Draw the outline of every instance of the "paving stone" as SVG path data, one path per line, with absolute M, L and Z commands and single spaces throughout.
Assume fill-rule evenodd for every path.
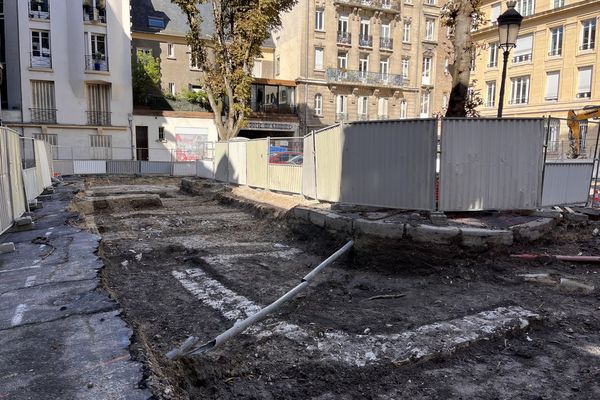
M 403 223 L 388 223 L 380 221 L 372 221 L 364 219 L 356 219 L 353 224 L 355 232 L 360 234 L 392 239 L 402 239 L 404 236 L 404 229 L 405 227 Z
M 442 227 L 427 225 L 420 225 L 415 227 L 409 225 L 406 232 L 408 237 L 417 242 L 440 244 L 451 244 L 457 239 L 460 234 L 460 229 L 456 227 Z

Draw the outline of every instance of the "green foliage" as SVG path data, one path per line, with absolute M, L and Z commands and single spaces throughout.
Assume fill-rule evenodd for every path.
M 150 54 L 142 52 L 138 52 L 136 61 L 132 67 L 132 75 L 133 97 L 136 104 L 141 104 L 145 103 L 147 96 L 153 94 L 160 93 L 160 80 L 161 76 L 159 59 L 154 57 Z
M 195 91 L 191 90 L 186 90 L 181 93 L 180 97 L 187 101 L 191 103 L 196 104 L 208 109 L 210 107 L 208 97 L 204 90 Z
M 171 0 L 178 5 L 187 17 L 190 30 L 187 36 L 187 42 L 191 49 L 191 61 L 201 72 L 201 82 L 215 115 L 215 123 L 221 139 L 227 140 L 237 136 L 251 110 L 249 104 L 252 80 L 251 74 L 255 58 L 261 57 L 261 44 L 269 38 L 271 31 L 281 26 L 281 13 L 288 11 L 296 4 L 296 0 Z M 202 31 L 202 18 L 198 8 L 203 3 L 211 4 L 215 31 L 208 40 Z

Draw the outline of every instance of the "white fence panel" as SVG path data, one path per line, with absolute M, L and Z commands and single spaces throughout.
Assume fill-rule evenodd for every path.
M 442 121 L 439 209 L 443 211 L 462 211 L 532 209 L 538 207 L 541 202 L 541 185 L 543 162 L 543 148 L 545 132 L 543 119 L 506 119 L 450 119 Z
M 196 176 L 209 179 L 214 179 L 214 162 L 210 160 L 197 160 L 196 163 Z
M 566 161 L 550 161 L 546 163 L 544 177 L 542 201 L 542 206 L 564 205 L 575 204 L 582 204 L 588 201 L 590 189 L 590 180 L 592 173 L 592 169 L 594 164 L 592 160 L 570 160 Z
M 74 174 L 106 174 L 106 160 L 74 160 L 73 162 L 74 170 Z
M 228 148 L 227 157 L 229 162 L 228 169 L 228 181 L 234 183 L 245 185 L 247 180 L 246 163 L 246 141 L 233 141 L 228 143 L 229 147 Z
M 37 198 L 37 196 L 42 192 L 38 192 L 38 188 L 36 172 L 36 168 L 34 166 L 33 168 L 23 169 L 23 177 L 25 186 L 25 190 L 27 201 L 30 202 Z
M 176 176 L 195 176 L 197 167 L 196 168 L 196 163 L 197 162 L 194 161 L 190 162 L 177 162 L 173 164 L 173 175 Z
M 302 195 L 312 198 L 316 198 L 317 194 L 316 181 L 315 150 L 314 145 L 315 141 L 314 132 L 304 137 L 303 149 L 302 180 Z
M 35 140 L 36 158 L 36 165 L 39 165 L 39 169 L 41 178 L 41 182 L 37 182 L 41 185 L 42 189 L 53 185 L 51 180 L 53 172 L 52 159 L 52 150 L 51 146 L 47 143 L 41 140 Z
M 0 128 L 0 234 L 1 234 L 12 225 L 13 219 L 14 219 L 12 207 L 11 194 L 8 157 L 9 156 L 7 139 L 5 130 Z

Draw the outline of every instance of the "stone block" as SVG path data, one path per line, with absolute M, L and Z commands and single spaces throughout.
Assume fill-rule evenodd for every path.
M 562 217 L 562 212 L 558 210 L 552 209 L 539 209 L 541 210 L 536 210 L 531 213 L 532 216 L 548 218 L 561 219 Z
M 461 238 L 461 244 L 466 247 L 504 246 L 509 246 L 513 244 L 513 232 L 509 230 L 495 230 L 465 227 L 460 229 L 462 235 Z
M 513 233 L 515 241 L 528 242 L 535 241 L 543 236 L 552 230 L 556 224 L 556 220 L 552 218 L 539 218 L 539 219 L 510 227 Z
M 33 224 L 33 222 L 32 217 L 28 216 L 24 217 L 23 217 L 15 219 L 15 225 L 18 226 L 24 226 Z
M 330 212 L 326 214 L 325 227 L 328 229 L 334 230 L 338 232 L 348 233 L 352 233 L 352 219 Z
M 309 215 L 309 221 L 313 224 L 320 227 L 325 228 L 326 216 L 326 212 L 324 211 L 319 210 L 311 209 Z
M 303 220 L 305 221 L 309 221 L 309 217 L 310 215 L 311 209 L 306 207 L 305 207 L 298 206 L 294 207 L 292 211 L 292 215 L 297 219 Z
M 0 254 L 9 253 L 15 252 L 15 246 L 13 242 L 9 242 L 5 243 L 1 243 L 0 246 Z
M 564 220 L 569 222 L 572 223 L 584 223 L 588 222 L 589 218 L 588 215 L 582 213 L 574 212 L 573 213 L 567 212 L 568 213 L 564 213 Z
M 431 223 L 435 226 L 448 226 L 448 220 L 446 215 L 442 212 L 432 212 L 430 215 L 430 219 Z
M 387 223 L 380 221 L 372 221 L 364 219 L 356 219 L 354 222 L 354 231 L 360 234 L 392 239 L 402 239 L 404 236 L 404 223 Z
M 407 226 L 407 234 L 412 240 L 425 243 L 446 244 L 451 244 L 457 239 L 460 234 L 460 229 L 457 227 L 443 227 L 427 225 L 420 225 L 415 227 L 411 226 Z

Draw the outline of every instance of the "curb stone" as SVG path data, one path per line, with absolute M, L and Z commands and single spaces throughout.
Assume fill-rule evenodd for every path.
M 510 229 L 512 230 L 514 237 L 516 241 L 525 242 L 531 242 L 536 240 L 540 238 L 550 231 L 554 228 L 556 224 L 556 220 L 552 218 L 539 218 L 539 219 L 525 223 L 513 226 Z

